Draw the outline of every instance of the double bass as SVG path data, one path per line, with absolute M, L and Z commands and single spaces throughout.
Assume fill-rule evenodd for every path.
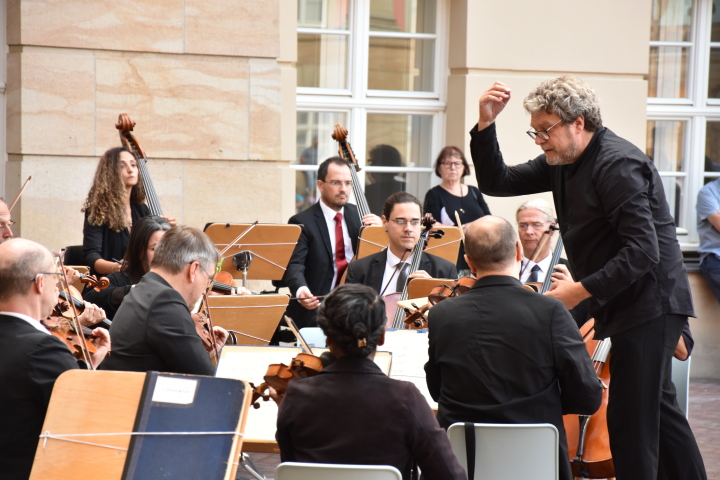
M 333 133 L 331 134 L 332 138 L 338 142 L 338 155 L 347 162 L 351 172 L 352 185 L 352 189 L 359 215 L 361 226 L 363 218 L 371 213 L 359 179 L 357 174 L 361 169 L 350 144 L 347 140 L 348 130 L 339 125 L 335 125 Z

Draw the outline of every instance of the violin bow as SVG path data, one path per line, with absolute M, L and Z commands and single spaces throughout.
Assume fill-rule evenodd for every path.
M 16 204 L 20 198 L 22 194 L 32 177 L 33 176 L 29 176 L 23 185 L 13 201 L 9 207 L 9 211 L 12 211 L 13 208 Z
M 90 370 L 95 370 L 95 367 L 92 362 L 82 328 L 79 321 L 79 316 L 73 300 L 73 297 L 69 289 L 69 284 L 63 261 L 60 254 L 54 253 L 57 259 L 62 273 L 62 281 L 63 291 L 67 293 L 68 303 L 71 307 L 73 312 L 73 316 L 72 321 L 78 336 L 80 339 L 80 343 L 84 359 L 89 367 Z
M 460 228 L 462 243 L 465 244 L 465 236 L 462 223 L 460 219 L 460 217 L 458 212 L 456 209 L 455 213 L 455 217 L 457 224 L 458 227 Z

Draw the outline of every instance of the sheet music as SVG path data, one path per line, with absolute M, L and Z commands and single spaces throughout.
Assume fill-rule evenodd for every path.
M 390 377 L 413 383 L 427 400 L 430 407 L 436 410 L 438 406 L 431 396 L 427 386 L 424 366 L 428 359 L 428 331 L 408 330 L 386 331 L 384 346 L 378 347 L 378 351 L 392 351 L 393 362 Z

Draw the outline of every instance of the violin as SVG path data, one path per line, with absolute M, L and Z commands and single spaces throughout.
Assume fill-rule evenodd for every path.
M 572 470 L 574 477 L 597 479 L 611 478 L 615 477 L 614 466 L 610 449 L 609 436 L 607 425 L 607 409 L 610 378 L 609 355 L 611 344 L 610 337 L 600 341 L 593 339 L 594 333 L 594 319 L 590 319 L 582 326 L 580 330 L 593 363 L 594 368 L 603 385 L 601 407 L 592 415 L 563 415 L 563 421 L 567 439 L 568 451 Z
M 52 335 L 59 339 L 65 344 L 76 359 L 83 360 L 83 346 L 78 334 L 70 320 L 62 316 L 52 316 L 40 321 Z M 92 337 L 92 331 L 86 327 L 81 327 L 83 336 L 86 338 Z M 90 342 L 86 342 L 88 353 L 96 353 L 97 350 L 94 344 Z
M 226 295 L 233 294 L 237 286 L 236 282 L 230 273 L 226 271 L 219 271 L 216 276 L 211 289 L 211 293 Z
M 427 328 L 427 312 L 433 306 L 444 299 L 458 296 L 466 292 L 474 286 L 477 280 L 474 276 L 466 276 L 454 281 L 434 287 L 431 291 L 428 297 L 428 303 L 419 308 L 413 304 L 414 310 L 406 309 L 406 316 L 404 320 L 406 328 L 417 329 Z
M 398 329 L 405 328 L 405 310 L 397 307 L 397 302 L 407 300 L 408 292 L 407 281 L 404 287 L 402 293 L 394 293 L 382 296 L 384 297 L 387 319 L 386 327 Z M 422 221 L 424 229 L 420 237 L 413 250 L 413 259 L 408 272 L 408 276 L 417 271 L 421 260 L 423 250 L 426 247 L 428 238 L 441 238 L 444 234 L 443 230 L 433 230 L 433 224 L 437 222 L 429 212 L 424 217 Z M 390 282 L 394 281 L 391 278 Z
M 323 364 L 321 358 L 310 353 L 300 353 L 293 358 L 289 367 L 283 364 L 272 364 L 268 366 L 268 369 L 264 377 L 264 382 L 256 387 L 254 384 L 250 383 L 252 390 L 252 404 L 255 409 L 260 407 L 258 400 L 269 401 L 269 396 L 266 392 L 270 386 L 280 395 L 284 395 L 289 382 L 294 379 L 306 378 L 317 375 L 323 368 Z
M 213 335 L 210 328 L 207 316 L 202 311 L 197 313 L 193 313 L 192 316 L 197 333 L 203 343 L 203 345 L 214 365 L 217 366 L 217 350 Z
M 163 211 L 149 173 L 147 166 L 147 157 L 143 149 L 132 133 L 136 122 L 132 121 L 127 114 L 120 114 L 117 124 L 115 126 L 119 131 L 120 139 L 123 146 L 133 153 L 137 161 L 138 169 L 143 181 L 146 197 L 146 201 L 151 215 L 164 216 Z

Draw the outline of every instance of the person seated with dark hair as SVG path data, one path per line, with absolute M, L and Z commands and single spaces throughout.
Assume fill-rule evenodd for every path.
M 467 479 L 453 452 L 445 432 L 438 424 L 426 400 L 412 383 L 388 378 L 373 361 L 377 346 L 384 344 L 385 307 L 383 301 L 371 287 L 347 284 L 338 287 L 324 299 L 317 312 L 317 322 L 327 337 L 327 345 L 336 360 L 321 371 L 317 376 L 290 382 L 279 407 L 276 438 L 280 448 L 282 461 L 375 465 L 391 465 L 398 469 L 406 480 L 412 478 L 412 471 L 418 464 L 426 479 Z
M 97 291 L 89 285 L 83 292 L 83 299 L 92 302 L 104 309 L 108 319 L 112 320 L 125 296 L 129 293 L 132 285 L 137 284 L 144 275 L 149 271 L 155 248 L 165 232 L 172 227 L 163 217 L 153 215 L 142 218 L 134 226 L 120 271 L 107 275 L 110 284 L 107 288 Z

